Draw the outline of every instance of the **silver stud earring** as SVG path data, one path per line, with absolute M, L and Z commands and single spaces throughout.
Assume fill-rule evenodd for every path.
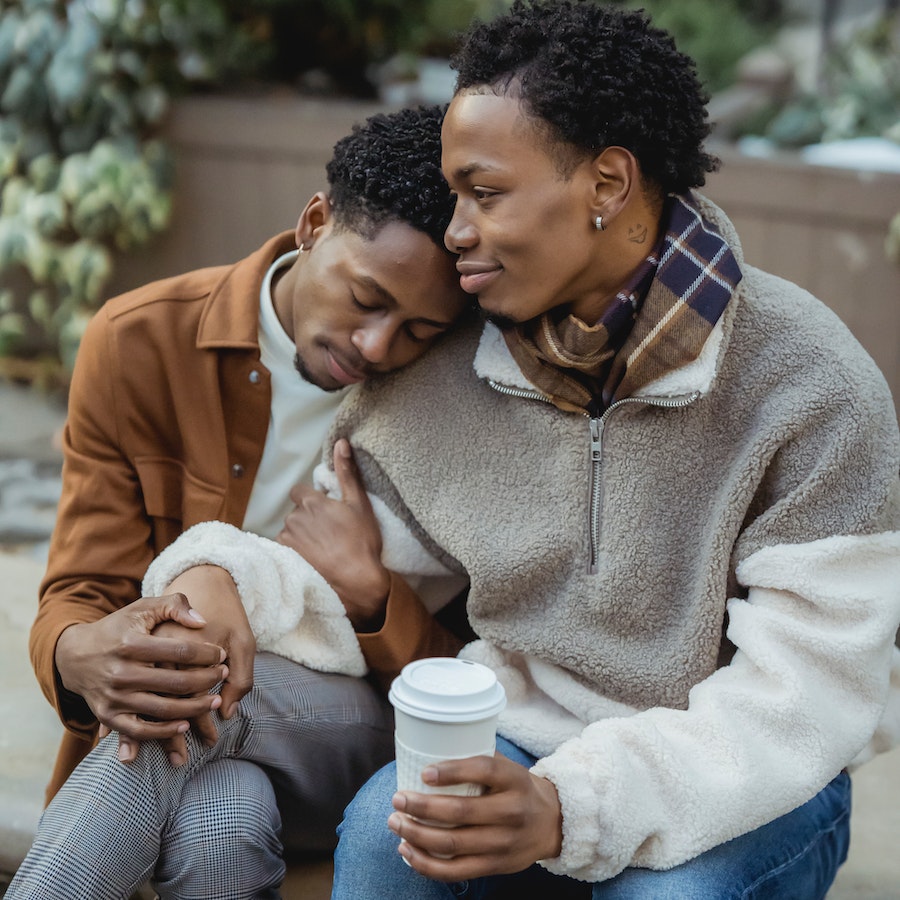
M 594 226 L 597 231 L 601 231 L 605 230 L 605 226 L 603 225 L 602 216 L 596 216 L 594 222 Z

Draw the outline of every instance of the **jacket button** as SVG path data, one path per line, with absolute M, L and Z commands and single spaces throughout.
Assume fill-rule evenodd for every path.
M 261 376 L 258 370 L 254 369 L 249 374 L 248 378 L 251 384 L 257 384 L 261 381 Z
M 232 477 L 238 479 L 243 477 L 244 473 L 244 467 L 239 464 L 233 464 L 231 468 L 231 473 Z

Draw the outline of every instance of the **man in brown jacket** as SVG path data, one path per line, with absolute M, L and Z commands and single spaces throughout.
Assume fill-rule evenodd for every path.
M 142 741 L 161 739 L 174 766 L 186 761 L 185 733 L 192 727 L 208 743 L 217 739 L 212 710 L 229 719 L 251 687 L 285 712 L 278 733 L 266 734 L 267 771 L 250 763 L 221 759 L 187 784 L 176 821 L 164 825 L 155 882 L 163 896 L 258 897 L 276 889 L 284 874 L 281 842 L 308 851 L 331 849 L 343 807 L 366 777 L 393 755 L 388 704 L 370 680 L 318 673 L 269 654 L 259 654 L 235 593 L 222 592 L 221 613 L 202 619 L 182 595 L 140 598 L 141 579 L 150 561 L 182 532 L 199 521 L 217 519 L 275 538 L 292 506 L 290 485 L 308 480 L 335 409 L 349 385 L 411 363 L 451 326 L 468 305 L 442 241 L 453 207 L 439 167 L 441 110 L 433 108 L 374 117 L 338 143 L 328 169 L 329 193 L 317 193 L 305 207 L 295 231 L 279 235 L 235 265 L 205 269 L 157 282 L 109 301 L 89 324 L 73 375 L 65 437 L 63 492 L 30 646 L 37 677 L 67 728 L 47 794 L 49 800 L 102 733 L 116 730 L 122 763 L 134 764 Z M 388 617 L 373 620 L 362 605 L 341 594 L 371 671 L 384 680 L 416 653 L 455 652 L 459 644 L 451 633 L 434 630 L 409 588 L 397 577 L 370 590 L 388 591 Z M 220 590 L 214 567 L 195 586 L 204 592 Z

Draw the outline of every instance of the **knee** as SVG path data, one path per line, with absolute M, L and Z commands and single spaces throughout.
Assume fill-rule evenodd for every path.
M 281 820 L 271 783 L 263 771 L 251 763 L 234 760 L 222 760 L 202 768 L 190 781 L 182 796 L 181 803 L 163 838 L 162 851 L 155 879 L 156 888 L 162 897 L 207 898 L 265 897 L 281 883 L 285 872 L 280 835 Z
M 172 821 L 171 833 L 189 835 L 193 845 L 203 846 L 205 854 L 218 853 L 217 847 L 229 847 L 238 844 L 257 843 L 269 846 L 278 841 L 281 819 L 271 782 L 263 770 L 252 763 L 239 760 L 229 759 L 210 764 L 199 770 L 190 781 L 182 794 L 181 803 Z

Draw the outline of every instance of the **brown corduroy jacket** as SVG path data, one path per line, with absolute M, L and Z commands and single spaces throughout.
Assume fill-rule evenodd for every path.
M 257 335 L 260 285 L 271 262 L 295 246 L 293 234 L 286 231 L 235 265 L 203 269 L 147 285 L 108 301 L 91 321 L 81 345 L 71 385 L 64 439 L 63 489 L 30 643 L 31 658 L 42 689 L 67 727 L 46 794 L 48 802 L 96 741 L 97 721 L 82 698 L 64 690 L 55 667 L 55 650 L 60 634 L 72 624 L 93 622 L 139 598 L 142 578 L 151 560 L 186 529 L 198 522 L 215 519 L 241 526 L 264 445 L 270 413 L 270 375 L 260 362 Z M 361 646 L 371 671 L 383 685 L 411 658 L 456 652 L 461 643 L 438 627 L 402 579 L 394 577 L 386 623 L 381 633 L 360 635 Z

